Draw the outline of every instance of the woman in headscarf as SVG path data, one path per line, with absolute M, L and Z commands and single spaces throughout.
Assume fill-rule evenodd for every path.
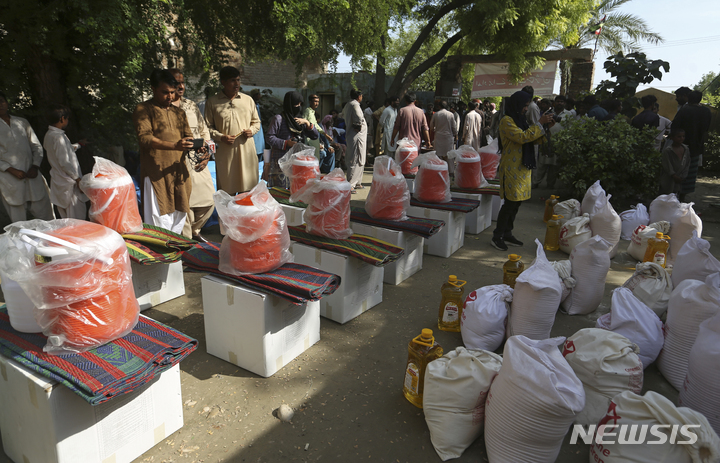
M 505 200 L 499 212 L 496 227 L 493 233 L 492 245 L 499 250 L 507 251 L 507 245 L 522 246 L 522 242 L 515 238 L 512 233 L 515 217 L 522 202 L 531 198 L 531 169 L 535 168 L 534 144 L 540 141 L 544 135 L 543 125 L 552 123 L 553 119 L 551 115 L 543 115 L 536 125 L 529 126 L 525 114 L 532 98 L 530 94 L 519 90 L 509 98 L 505 105 L 505 115 L 501 119 L 499 128 L 501 151 L 501 159 L 498 171 L 498 177 L 500 181 L 500 197 Z
M 266 168 L 263 177 L 271 188 L 275 186 L 289 188 L 289 182 L 285 177 L 278 164 L 279 159 L 291 148 L 298 143 L 306 144 L 307 139 L 316 140 L 319 135 L 316 127 L 307 120 L 299 117 L 302 112 L 303 97 L 298 91 L 286 92 L 283 103 L 283 112 L 272 119 L 268 131 L 268 141 L 271 148 L 271 159 L 269 169 Z

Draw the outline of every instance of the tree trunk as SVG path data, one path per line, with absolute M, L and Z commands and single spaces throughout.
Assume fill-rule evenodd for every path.
M 375 78 L 374 101 L 379 108 L 384 102 L 387 96 L 385 89 L 386 71 L 385 66 L 386 58 L 385 54 L 386 48 L 386 35 L 384 34 L 380 36 L 381 47 L 381 51 L 377 53 Z

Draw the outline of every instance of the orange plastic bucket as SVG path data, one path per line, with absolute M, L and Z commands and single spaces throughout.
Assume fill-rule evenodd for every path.
M 89 217 L 92 221 L 108 227 L 122 234 L 141 230 L 143 225 L 138 208 L 134 183 L 129 175 L 115 176 L 103 174 L 99 174 L 83 185 L 83 190 L 91 202 Z
M 400 166 L 401 170 L 404 175 L 411 174 L 416 174 L 418 171 L 418 167 L 411 167 L 412 163 L 418 156 L 418 149 L 415 147 L 410 147 L 404 146 L 402 147 L 398 147 L 396 151 L 396 160 Z
M 458 187 L 465 188 L 479 188 L 481 185 L 483 180 L 481 159 L 480 155 L 470 152 L 460 152 L 457 158 L 457 164 L 455 172 L 455 182 Z
M 327 176 L 317 186 L 323 186 L 313 194 L 313 198 L 305 213 L 305 219 L 308 232 L 324 236 L 336 238 L 345 235 L 350 228 L 350 205 L 352 186 L 344 178 Z
M 292 171 L 290 187 L 291 194 L 301 189 L 311 178 L 319 178 L 320 176 L 319 164 L 317 158 L 313 155 L 297 155 L 292 161 Z
M 486 152 L 480 151 L 481 160 L 482 166 L 482 172 L 485 179 L 495 179 L 497 175 L 497 171 L 499 164 L 500 160 L 500 156 L 496 153 Z
M 416 178 L 415 187 L 415 196 L 419 201 L 435 203 L 447 202 L 450 182 L 447 163 L 437 158 L 435 159 L 429 159 L 421 165 L 421 170 Z
M 372 217 L 377 219 L 392 220 L 400 220 L 405 214 L 405 208 L 407 185 L 403 179 L 403 183 L 390 183 L 377 180 L 374 177 L 371 188 L 375 200 L 366 202 L 366 212 Z M 395 172 L 389 170 L 389 174 L 394 177 L 397 176 Z

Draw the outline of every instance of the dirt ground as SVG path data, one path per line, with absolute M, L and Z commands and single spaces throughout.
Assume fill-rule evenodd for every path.
M 419 334 L 422 328 L 432 328 L 438 341 L 446 352 L 462 345 L 461 334 L 437 331 L 437 314 L 441 285 L 450 273 L 468 281 L 467 291 L 502 282 L 502 265 L 509 254 L 490 247 L 491 228 L 478 235 L 465 235 L 465 246 L 448 259 L 424 255 L 422 271 L 397 286 L 384 285 L 383 303 L 344 325 L 321 318 L 321 340 L 270 378 L 262 378 L 206 353 L 200 274 L 185 272 L 186 295 L 142 313 L 199 339 L 199 348 L 180 364 L 185 426 L 141 456 L 136 462 L 337 462 L 441 462 L 433 449 L 422 411 L 409 403 L 402 394 L 402 388 L 408 341 Z M 623 241 L 617 258 L 612 263 L 602 304 L 596 312 L 586 316 L 569 316 L 558 313 L 552 336 L 570 336 L 581 328 L 592 327 L 599 316 L 609 311 L 611 291 L 632 275 L 634 260 L 623 255 L 628 243 Z M 535 256 L 534 238 L 544 238 L 545 228 L 542 218 L 545 198 L 556 191 L 540 189 L 520 208 L 514 233 L 526 245 L 510 249 L 521 254 L 527 266 Z M 690 197 L 704 222 L 703 237 L 711 242 L 713 253 L 720 258 L 720 246 L 714 245 L 714 238 L 719 235 L 720 209 L 710 204 L 720 203 L 720 181 L 714 178 L 701 178 L 698 183 L 698 191 Z M 644 390 L 654 390 L 677 402 L 677 393 L 652 364 L 645 372 Z M 557 461 L 565 463 L 588 462 L 589 447 L 583 444 L 569 445 L 568 435 Z M 481 436 L 456 462 L 488 461 Z M 274 416 L 274 411 L 284 402 L 296 410 L 292 423 L 284 423 Z M 547 253 L 550 261 L 567 259 L 560 251 Z M 353 198 L 359 203 L 368 192 L 367 188 Z M 368 186 L 372 177 L 366 171 L 364 182 Z M 10 461 L 1 452 L 0 462 Z

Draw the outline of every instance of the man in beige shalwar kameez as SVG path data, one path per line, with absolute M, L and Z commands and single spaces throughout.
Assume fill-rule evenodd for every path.
M 254 100 L 250 96 L 239 93 L 240 85 L 240 74 L 237 68 L 226 66 L 220 70 L 219 75 L 223 90 L 216 95 L 210 97 L 205 106 L 205 118 L 211 136 L 218 146 L 215 156 L 218 188 L 232 195 L 248 191 L 257 185 L 259 178 L 258 160 L 253 135 L 259 131 L 261 125 Z
M 354 189 L 363 189 L 362 180 L 366 157 L 367 125 L 365 117 L 360 105 L 363 98 L 362 92 L 354 89 L 350 93 L 351 99 L 346 105 L 343 111 L 346 124 L 346 139 L 347 145 L 346 158 L 348 172 L 346 173 L 348 181 Z

